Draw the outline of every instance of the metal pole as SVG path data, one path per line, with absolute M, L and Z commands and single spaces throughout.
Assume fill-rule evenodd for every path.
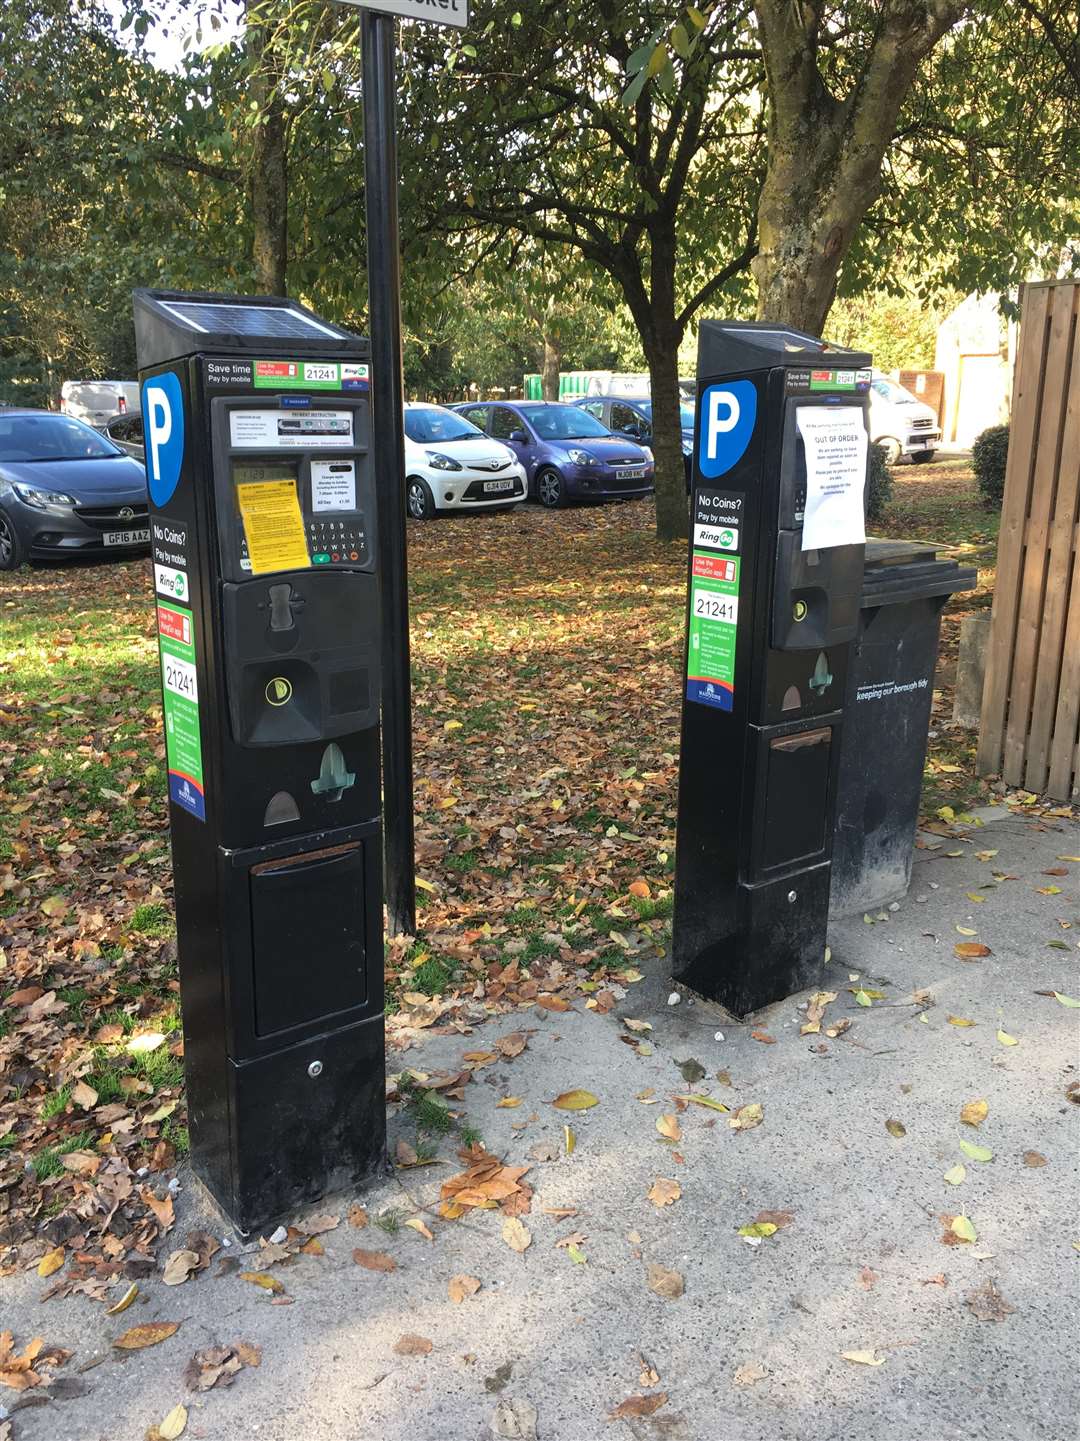
M 371 349 L 372 444 L 375 482 L 379 501 L 379 542 L 382 618 L 382 739 L 384 814 L 385 897 L 390 934 L 416 933 L 409 614 L 408 607 L 398 214 L 398 187 L 395 100 L 395 18 L 363 9 L 361 23 L 368 287 Z

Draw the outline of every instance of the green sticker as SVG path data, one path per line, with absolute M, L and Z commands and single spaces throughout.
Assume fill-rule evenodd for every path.
M 726 557 L 694 550 L 691 572 L 687 665 L 687 699 L 728 711 L 733 710 L 739 592 L 740 559 L 736 556 Z
M 205 794 L 201 748 L 195 642 L 192 612 L 177 605 L 158 603 L 157 612 L 163 693 L 164 722 L 170 798 L 178 805 L 201 820 L 205 820 Z

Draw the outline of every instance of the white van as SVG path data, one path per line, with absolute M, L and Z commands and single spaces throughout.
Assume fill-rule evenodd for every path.
M 99 381 L 69 381 L 62 384 L 60 411 L 98 428 L 118 414 L 137 411 L 140 405 L 138 381 L 103 380 Z
M 936 414 L 932 409 L 878 370 L 873 370 L 870 393 L 870 421 L 871 441 L 883 447 L 887 464 L 894 464 L 903 456 L 917 462 L 929 462 L 933 459 L 942 437 Z

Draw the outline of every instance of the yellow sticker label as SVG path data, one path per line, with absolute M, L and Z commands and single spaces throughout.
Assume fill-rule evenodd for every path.
M 253 574 L 310 567 L 310 560 L 303 520 L 298 499 L 296 481 L 286 480 L 238 484 L 237 495 Z

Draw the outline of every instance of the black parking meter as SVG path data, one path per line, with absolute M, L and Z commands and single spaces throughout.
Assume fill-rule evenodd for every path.
M 687 658 L 682 718 L 673 955 L 675 977 L 739 1015 L 819 981 L 824 965 L 837 768 L 849 647 L 857 631 L 863 570 L 869 355 L 838 349 L 815 337 L 769 324 L 705 321 L 700 325 L 688 601 Z
M 382 1166 L 385 1151 L 377 523 L 369 450 L 368 343 L 287 300 L 138 290 L 134 296 L 163 695 L 192 1165 L 226 1212 L 244 1232 L 324 1192 L 361 1182 Z

